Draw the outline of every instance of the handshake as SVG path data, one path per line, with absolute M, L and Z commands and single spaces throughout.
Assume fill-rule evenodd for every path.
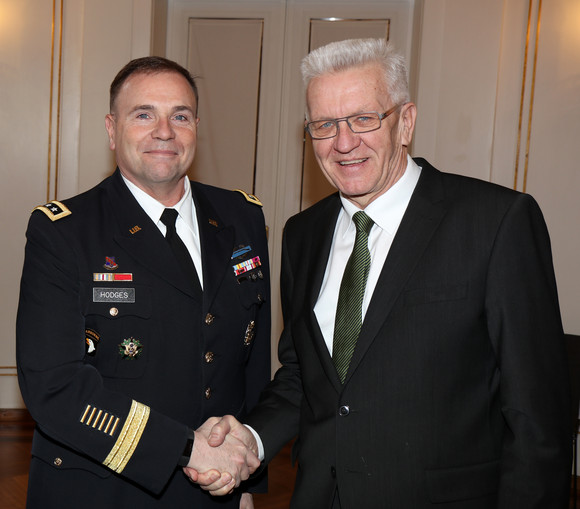
M 252 432 L 231 415 L 227 415 L 221 418 L 217 417 L 209 418 L 203 425 L 194 432 L 195 436 L 191 455 L 188 465 L 183 468 L 186 475 L 193 482 L 199 484 L 201 488 L 209 492 L 213 495 L 225 495 L 230 493 L 252 474 L 259 467 L 261 462 L 258 458 L 258 445 Z

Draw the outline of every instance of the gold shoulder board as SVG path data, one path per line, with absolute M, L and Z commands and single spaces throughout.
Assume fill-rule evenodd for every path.
M 72 212 L 62 203 L 56 200 L 54 200 L 42 205 L 38 206 L 33 210 L 40 210 L 46 214 L 51 221 L 55 221 L 72 214 Z
M 263 206 L 263 205 L 260 201 L 255 195 L 251 195 L 239 189 L 234 189 L 234 191 L 241 193 L 245 198 L 248 202 L 255 204 L 259 206 Z

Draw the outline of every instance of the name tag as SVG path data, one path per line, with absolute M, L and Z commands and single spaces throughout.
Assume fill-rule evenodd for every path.
M 135 303 L 135 288 L 93 288 L 93 302 Z

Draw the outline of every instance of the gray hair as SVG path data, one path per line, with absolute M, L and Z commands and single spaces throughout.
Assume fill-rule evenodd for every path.
M 301 69 L 304 84 L 306 89 L 312 79 L 322 75 L 346 70 L 371 64 L 378 64 L 383 71 L 385 83 L 387 90 L 395 104 L 402 104 L 410 101 L 407 74 L 407 66 L 404 57 L 396 52 L 392 44 L 387 42 L 383 39 L 349 39 L 328 44 L 312 51 L 302 60 Z

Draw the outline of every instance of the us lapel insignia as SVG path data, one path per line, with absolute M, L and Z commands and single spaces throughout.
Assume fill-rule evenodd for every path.
M 115 257 L 112 257 L 106 256 L 105 259 L 106 260 L 104 266 L 105 269 L 110 270 L 115 270 L 119 267 L 115 260 Z
M 255 334 L 255 321 L 253 320 L 251 321 L 250 321 L 246 329 L 245 335 L 244 338 L 244 346 L 249 346 L 252 342 L 254 338 Z
M 208 219 L 209 224 L 210 224 L 215 227 L 218 227 L 218 224 L 216 220 L 209 218 L 211 219 Z
M 133 360 L 137 358 L 141 354 L 143 347 L 140 341 L 132 337 L 123 340 L 119 347 L 119 354 L 125 359 L 129 360 Z
M 137 225 L 136 225 L 129 229 L 131 234 L 134 234 L 141 230 L 141 227 Z

